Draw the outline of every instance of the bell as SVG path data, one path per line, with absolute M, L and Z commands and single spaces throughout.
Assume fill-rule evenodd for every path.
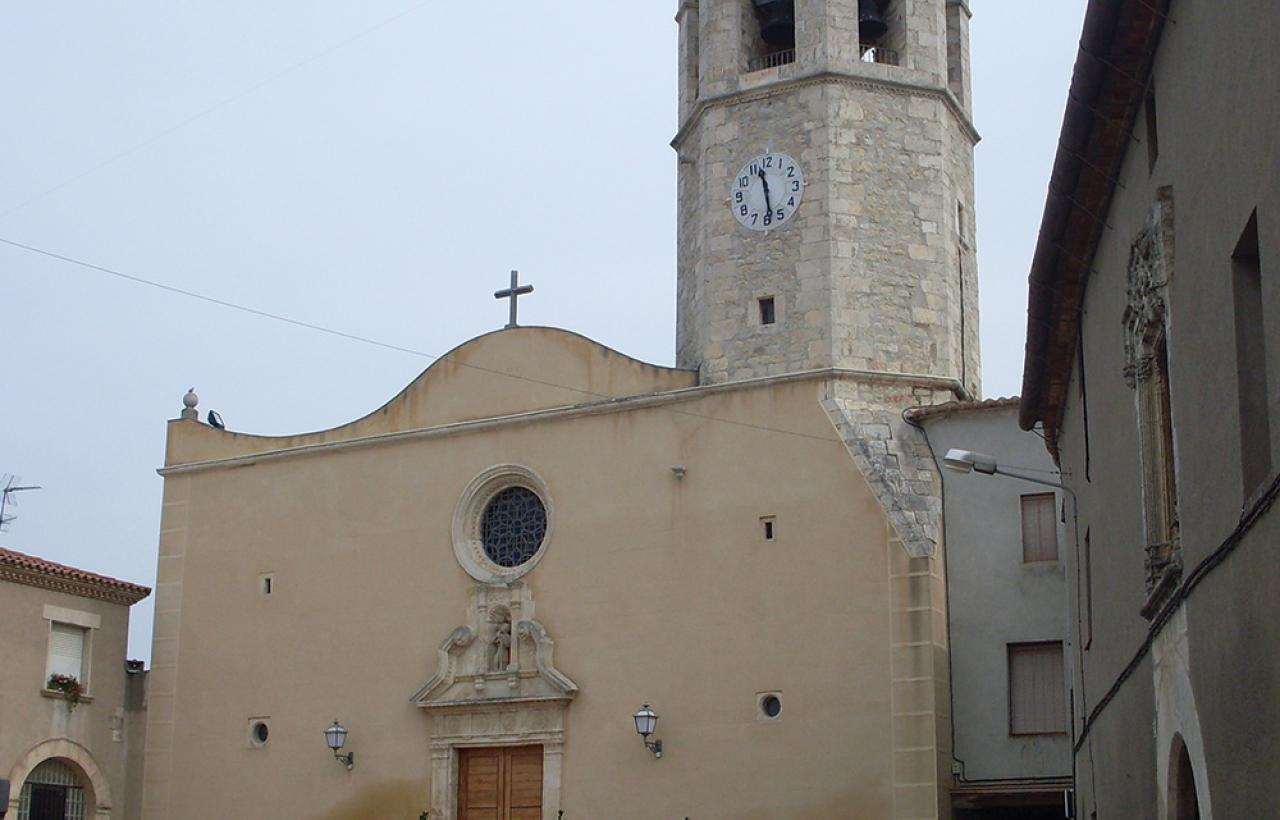
M 888 32 L 888 26 L 881 12 L 878 0 L 859 0 L 859 34 L 861 42 L 865 44 L 874 44 Z
M 794 0 L 753 0 L 754 9 L 760 28 L 762 39 L 770 46 L 781 49 L 793 48 L 795 44 L 795 23 Z

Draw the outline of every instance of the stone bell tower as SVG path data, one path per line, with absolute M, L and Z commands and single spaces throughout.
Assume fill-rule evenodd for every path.
M 679 132 L 673 141 L 679 160 L 677 364 L 698 369 L 705 383 L 825 368 L 915 374 L 956 381 L 976 396 L 979 388 L 978 301 L 973 228 L 973 149 L 978 137 L 971 123 L 967 0 L 682 0 L 679 9 Z M 768 153 L 794 160 L 805 183 L 793 212 L 776 210 L 783 179 L 769 176 L 757 187 L 752 160 Z M 772 179 L 771 226 L 745 224 L 744 203 L 756 217 Z

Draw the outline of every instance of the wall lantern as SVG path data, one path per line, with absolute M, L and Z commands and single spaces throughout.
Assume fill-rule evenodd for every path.
M 661 758 L 663 745 L 661 740 L 650 741 L 649 737 L 654 733 L 659 716 L 650 708 L 649 704 L 643 704 L 642 709 L 633 715 L 637 733 L 642 736 L 645 746 L 654 754 L 655 758 Z
M 345 746 L 348 730 L 336 720 L 324 732 L 326 743 L 333 753 L 336 760 L 345 765 L 349 771 L 353 768 L 354 752 L 349 752 L 344 755 L 339 752 Z

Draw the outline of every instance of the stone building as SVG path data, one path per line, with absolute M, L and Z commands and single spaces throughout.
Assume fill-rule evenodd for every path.
M 129 820 L 140 816 L 145 720 L 145 677 L 140 662 L 125 662 L 130 607 L 151 593 L 148 588 L 0 548 L 0 776 L 0 816 L 15 820 Z
M 1038 481 L 1056 482 L 1053 465 L 1040 437 L 1017 428 L 1018 398 L 950 403 L 909 410 L 908 419 L 922 426 L 939 460 L 953 449 L 975 451 L 995 458 L 1002 468 L 1038 479 L 1032 482 L 1003 474 L 986 478 L 943 470 L 944 514 L 952 707 L 954 718 L 952 802 L 957 820 L 1061 820 L 1072 780 L 1068 703 L 1066 573 L 1066 495 Z
M 1080 818 L 1235 818 L 1275 816 L 1273 785 L 1280 777 L 1280 666 L 1275 649 L 1280 643 L 1280 567 L 1274 559 L 1280 524 L 1272 506 L 1278 491 L 1280 384 L 1280 282 L 1275 275 L 1280 253 L 1280 185 L 1275 136 L 1280 130 L 1280 77 L 1273 52 L 1280 6 L 1261 0 L 1212 5 L 1174 0 L 1092 0 L 1088 11 L 1033 267 L 1021 423 L 1040 430 L 1080 502 L 1067 576 L 1071 585 L 1075 763 Z
M 567 331 L 517 325 L 473 339 L 443 357 L 380 410 L 331 430 L 271 439 L 199 424 L 194 393 L 167 432 L 143 817 L 456 818 L 947 818 L 953 774 L 940 478 L 924 435 L 902 416 L 905 408 L 973 397 L 979 388 L 968 62 L 968 6 L 958 0 L 685 0 L 678 5 L 680 89 L 676 368 L 646 365 Z M 636 735 L 647 704 L 661 717 L 656 733 Z

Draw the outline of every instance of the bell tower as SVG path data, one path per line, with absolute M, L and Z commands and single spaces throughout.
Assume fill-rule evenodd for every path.
M 678 154 L 678 275 L 677 362 L 698 370 L 705 383 L 828 368 L 919 375 L 954 381 L 976 396 L 979 386 L 977 275 L 973 233 L 973 148 L 979 138 L 971 123 L 967 0 L 682 0 L 679 7 L 679 131 L 672 144 Z M 775 175 L 774 161 L 796 167 L 791 177 Z M 787 207 L 798 176 L 803 180 L 798 201 Z

